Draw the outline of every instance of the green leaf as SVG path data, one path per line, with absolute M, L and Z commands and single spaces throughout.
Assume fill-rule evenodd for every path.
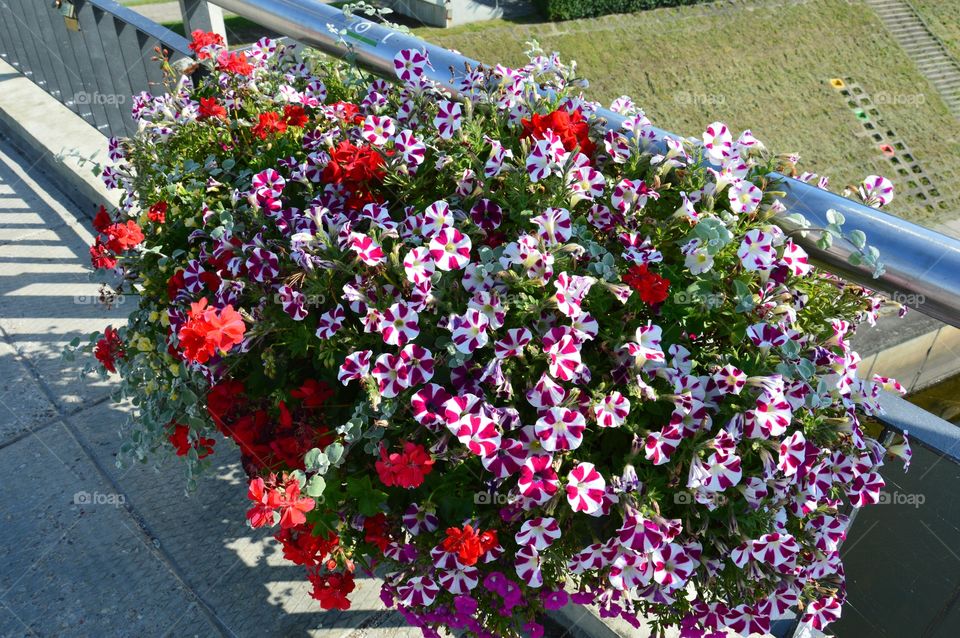
M 326 483 L 323 477 L 318 474 L 311 477 L 307 483 L 305 490 L 305 493 L 309 496 L 315 498 L 321 498 L 326 487 Z
M 326 459 L 329 461 L 330 465 L 337 466 L 343 457 L 345 450 L 344 446 L 338 442 L 334 442 L 327 447 L 325 451 Z
M 304 458 L 304 464 L 307 472 L 319 472 L 324 473 L 328 468 L 327 459 L 319 448 L 313 448 L 307 452 Z
M 866 244 L 866 235 L 862 231 L 858 230 L 854 230 L 849 233 L 848 237 L 850 242 L 859 249 L 863 249 Z

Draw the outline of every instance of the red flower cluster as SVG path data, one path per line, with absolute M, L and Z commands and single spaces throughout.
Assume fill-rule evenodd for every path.
M 125 223 L 114 223 L 105 208 L 101 206 L 93 221 L 94 228 L 99 233 L 94 245 L 90 247 L 91 264 L 98 269 L 107 269 L 115 267 L 117 262 L 116 257 L 118 253 L 124 252 L 138 245 L 144 240 L 144 236 L 139 226 L 133 220 L 129 220 Z
M 275 512 L 279 512 L 279 520 L 282 530 L 303 525 L 306 521 L 305 513 L 311 511 L 315 505 L 314 499 L 307 497 L 301 497 L 299 482 L 294 478 L 284 475 L 282 481 L 278 484 L 276 474 L 271 474 L 266 481 L 260 476 L 250 482 L 248 489 L 248 497 L 255 505 L 246 513 L 251 526 L 255 528 L 274 524 Z
M 189 452 L 191 448 L 197 450 L 198 456 L 201 460 L 213 453 L 213 448 L 215 444 L 215 440 L 211 438 L 200 437 L 195 441 L 191 443 L 189 439 L 189 427 L 181 424 L 171 423 L 172 431 L 167 438 L 175 448 L 177 456 L 186 456 Z
M 308 576 L 314 588 L 310 595 L 320 602 L 321 608 L 325 610 L 348 610 L 351 604 L 347 596 L 356 588 L 353 574 L 349 572 L 321 574 L 316 571 L 308 571 Z
M 284 106 L 283 120 L 288 126 L 303 127 L 308 123 L 309 119 L 304 108 L 302 106 L 294 104 L 288 104 Z
M 478 530 L 474 530 L 472 526 L 466 525 L 461 529 L 453 527 L 446 529 L 446 536 L 441 545 L 445 551 L 457 554 L 458 559 L 463 565 L 470 566 L 475 565 L 481 556 L 498 545 L 498 539 L 495 531 L 491 530 L 478 534 Z
M 369 146 L 357 146 L 349 141 L 343 140 L 330 153 L 330 160 L 324 169 L 321 178 L 323 182 L 341 184 L 352 190 L 364 189 L 373 183 L 381 181 L 385 176 L 384 159 L 378 152 Z
M 218 34 L 210 32 L 205 32 L 201 30 L 195 30 L 191 33 L 192 41 L 189 45 L 189 48 L 196 53 L 199 60 L 207 59 L 211 57 L 210 53 L 204 49 L 210 46 L 215 46 L 226 47 L 223 37 Z
M 366 518 L 363 523 L 364 538 L 365 542 L 372 544 L 379 548 L 383 553 L 392 540 L 388 526 L 386 517 L 384 513 L 379 513 L 374 516 Z
M 122 343 L 117 332 L 112 326 L 107 326 L 104 331 L 104 335 L 97 343 L 94 350 L 95 357 L 108 372 L 115 373 L 116 371 L 115 365 L 116 359 L 124 357 L 123 341 Z
M 207 300 L 204 296 L 199 302 L 192 303 L 189 318 L 178 334 L 181 350 L 187 360 L 204 363 L 218 352 L 226 353 L 234 346 L 242 342 L 246 327 L 240 314 L 233 309 L 231 304 L 218 311 L 215 307 L 207 307 Z
M 320 534 L 314 535 L 310 527 L 305 525 L 291 528 L 283 528 L 273 537 L 282 544 L 284 558 L 296 564 L 310 567 L 321 565 L 328 554 L 332 553 L 339 543 L 339 538 L 334 532 L 330 532 L 326 535 Z
M 388 487 L 395 486 L 406 488 L 416 488 L 423 484 L 425 476 L 431 472 L 433 468 L 434 461 L 430 455 L 423 446 L 408 441 L 403 443 L 403 452 L 388 453 L 385 445 L 381 445 L 381 460 L 377 461 L 375 465 L 381 482 Z
M 166 214 L 168 210 L 168 202 L 161 200 L 152 205 L 148 210 L 147 215 L 149 220 L 155 223 L 162 224 L 166 222 Z
M 199 103 L 199 110 L 198 119 L 216 118 L 221 119 L 227 119 L 227 113 L 225 107 L 219 103 L 215 97 L 210 97 L 206 98 L 200 98 Z
M 596 149 L 595 144 L 589 139 L 589 125 L 578 108 L 571 113 L 564 110 L 558 109 L 545 116 L 534 113 L 530 119 L 521 119 L 522 130 L 521 139 L 529 137 L 540 140 L 549 129 L 560 138 L 566 151 L 571 152 L 577 149 L 590 158 Z
M 219 70 L 239 75 L 251 75 L 253 68 L 248 61 L 245 53 L 241 52 L 231 52 L 223 51 L 218 55 L 217 64 Z
M 264 470 L 305 469 L 303 460 L 306 453 L 314 447 L 325 449 L 335 438 L 323 422 L 322 406 L 334 393 L 325 383 L 309 379 L 299 388 L 291 392 L 291 396 L 300 400 L 300 406 L 291 408 L 282 400 L 279 404 L 277 417 L 265 409 L 249 405 L 243 384 L 234 380 L 224 380 L 212 387 L 207 396 L 207 411 L 221 432 L 235 441 L 240 448 L 244 467 L 250 476 L 255 476 Z
M 649 271 L 647 264 L 631 266 L 628 272 L 622 276 L 622 280 L 637 292 L 642 300 L 647 304 L 654 305 L 661 303 L 668 298 L 670 281 L 655 273 Z
M 287 127 L 287 123 L 278 112 L 267 112 L 259 115 L 257 124 L 252 129 L 253 135 L 260 139 L 265 139 L 272 133 L 283 133 Z

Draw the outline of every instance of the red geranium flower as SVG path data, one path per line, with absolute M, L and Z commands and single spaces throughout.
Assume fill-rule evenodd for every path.
M 226 353 L 234 346 L 242 342 L 246 328 L 241 315 L 233 309 L 232 305 L 228 305 L 219 311 L 212 307 L 207 307 L 207 299 L 203 298 L 198 302 L 191 304 L 189 319 L 179 332 L 180 347 L 187 360 L 204 363 L 218 352 Z
M 379 513 L 374 516 L 366 518 L 363 523 L 363 528 L 365 535 L 364 540 L 378 547 L 381 552 L 385 551 L 391 540 L 387 524 L 386 516 L 382 513 Z
M 199 437 L 197 441 L 191 443 L 189 439 L 189 428 L 181 424 L 173 424 L 173 431 L 169 434 L 168 439 L 175 448 L 177 456 L 186 456 L 191 448 L 196 449 L 198 453 L 198 457 L 202 459 L 213 453 L 213 448 L 215 444 L 215 440 L 211 438 Z
M 200 98 L 199 112 L 198 119 L 206 119 L 208 118 L 227 119 L 227 113 L 225 107 L 219 103 L 215 97 L 210 97 L 206 98 Z
M 114 254 L 109 251 L 105 245 L 101 241 L 99 237 L 94 245 L 89 250 L 92 266 L 97 269 L 111 269 L 117 266 L 117 260 Z
M 108 249 L 115 253 L 120 253 L 130 249 L 138 245 L 144 240 L 144 236 L 139 226 L 133 220 L 129 220 L 125 223 L 118 223 L 112 224 L 106 227 L 103 232 L 107 239 L 105 244 Z
M 334 391 L 324 382 L 311 379 L 307 379 L 298 389 L 291 391 L 291 396 L 301 400 L 303 407 L 314 409 L 322 407 L 328 399 L 334 396 Z
M 116 371 L 115 367 L 116 359 L 124 357 L 125 353 L 123 347 L 123 343 L 119 337 L 118 332 L 110 326 L 107 326 L 104 331 L 104 335 L 97 343 L 95 347 L 94 354 L 96 358 L 108 372 L 115 373 Z
M 101 233 L 113 222 L 105 207 L 102 204 L 99 208 L 97 213 L 94 218 L 93 223 L 94 229 Z
M 260 113 L 258 123 L 253 127 L 252 131 L 255 136 L 261 139 L 266 139 L 270 133 L 274 132 L 279 133 L 286 132 L 287 124 L 282 118 L 280 114 L 275 112 Z
M 166 223 L 166 214 L 168 210 L 168 202 L 161 200 L 152 205 L 148 210 L 148 219 L 153 222 L 160 224 Z
M 575 110 L 572 113 L 559 109 L 545 116 L 534 113 L 530 119 L 522 119 L 521 124 L 523 128 L 521 139 L 532 137 L 536 139 L 541 139 L 549 129 L 561 139 L 565 150 L 571 152 L 578 147 L 581 152 L 589 157 L 593 155 L 596 147 L 589 137 L 589 126 L 579 109 Z
M 296 479 L 290 477 L 287 481 L 283 489 L 280 505 L 281 516 L 280 521 L 281 528 L 289 528 L 296 527 L 305 523 L 306 521 L 305 513 L 311 511 L 315 505 L 314 499 L 307 497 L 301 497 L 300 486 Z
M 462 530 L 455 527 L 447 528 L 446 533 L 447 537 L 442 542 L 441 546 L 446 552 L 456 553 L 459 560 L 463 565 L 470 566 L 475 565 L 482 555 L 497 545 L 497 538 L 495 533 L 487 532 L 480 536 L 471 525 L 465 525 Z
M 251 481 L 248 487 L 248 498 L 255 504 L 247 513 L 247 517 L 251 527 L 256 528 L 267 525 L 272 525 L 274 521 L 274 512 L 280 505 L 281 500 L 278 492 L 267 484 L 260 476 Z M 269 478 L 271 485 L 276 479 L 272 474 Z
M 310 526 L 304 526 L 282 529 L 273 537 L 282 544 L 284 558 L 296 564 L 307 566 L 314 566 L 322 564 L 325 556 L 332 552 L 339 542 L 338 536 L 333 532 L 325 534 L 314 535 Z
M 324 169 L 322 175 L 323 181 L 329 183 L 342 184 L 352 189 L 366 187 L 372 182 L 378 182 L 383 179 L 386 173 L 384 167 L 384 159 L 378 152 L 368 146 L 357 146 L 345 140 L 339 143 L 330 153 L 330 160 Z
M 631 266 L 628 272 L 621 279 L 637 292 L 642 300 L 651 305 L 659 304 L 666 300 L 669 295 L 670 281 L 649 270 L 647 264 Z
M 381 460 L 377 461 L 375 466 L 381 481 L 387 486 L 397 486 L 407 488 L 416 488 L 423 484 L 425 476 L 432 471 L 434 461 L 423 446 L 408 441 L 403 443 L 403 452 L 388 453 L 385 446 L 381 446 Z
M 325 610 L 349 610 L 351 603 L 347 597 L 355 588 L 354 576 L 351 572 L 323 574 L 322 575 L 315 571 L 308 571 L 308 576 L 314 588 L 310 595 L 320 602 L 321 608 Z
M 284 106 L 283 118 L 287 125 L 298 127 L 304 127 L 307 123 L 309 119 L 303 107 L 299 105 L 289 104 Z
M 359 117 L 359 107 L 355 104 L 343 101 L 339 101 L 330 105 L 336 115 L 342 119 L 347 120 L 354 120 Z
M 220 430 L 224 431 L 227 421 L 233 421 L 233 415 L 238 411 L 243 409 L 246 405 L 245 388 L 242 382 L 228 378 L 211 387 L 207 395 L 207 411 L 211 418 Z
M 203 49 L 209 46 L 214 45 L 223 47 L 226 46 L 223 37 L 218 34 L 210 32 L 205 32 L 201 30 L 195 30 L 191 33 L 192 41 L 188 47 L 197 54 L 197 58 L 201 60 L 206 59 L 211 57 L 209 53 Z
M 247 60 L 246 54 L 242 52 L 228 52 L 224 51 L 219 54 L 217 61 L 217 65 L 220 70 L 240 75 L 248 75 L 252 72 L 253 68 Z

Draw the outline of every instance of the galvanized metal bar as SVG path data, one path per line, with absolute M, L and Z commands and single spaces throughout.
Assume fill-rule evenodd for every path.
M 123 69 L 117 68 L 120 60 L 108 55 L 100 30 L 100 23 L 104 13 L 100 8 L 86 4 L 78 8 L 78 17 L 93 67 L 93 74 L 98 90 L 90 98 L 102 104 L 105 112 L 108 125 L 102 131 L 109 135 L 123 135 L 126 131 L 125 124 L 116 103 L 120 98 L 122 90 L 115 85 L 114 76 L 122 73 Z
M 877 419 L 890 429 L 899 433 L 907 431 L 911 444 L 918 444 L 951 461 L 960 464 L 960 428 L 891 393 L 883 392 L 879 400 L 886 413 Z
M 41 38 L 51 58 L 53 69 L 52 86 L 48 87 L 48 92 L 73 111 L 77 112 L 74 96 L 76 92 L 71 75 L 71 70 L 63 58 L 64 49 L 61 45 L 61 41 L 55 29 L 55 24 L 64 22 L 63 17 L 48 3 L 34 1 L 35 15 Z
M 127 71 L 130 92 L 129 97 L 149 89 L 150 81 L 147 73 L 146 64 L 156 64 L 150 61 L 149 56 L 145 58 L 140 44 L 141 34 L 135 27 L 117 18 L 114 18 L 117 41 L 124 65 Z M 136 131 L 136 124 L 130 115 L 132 103 L 129 98 L 122 107 L 128 124 L 128 135 Z
M 189 34 L 196 30 L 216 33 L 222 36 L 227 43 L 227 36 L 222 9 L 206 0 L 179 0 L 180 7 L 185 33 Z
M 22 74 L 35 82 L 35 75 L 33 69 L 35 62 L 35 53 L 25 45 L 23 34 L 24 30 L 22 25 L 23 21 L 19 14 L 22 10 L 19 0 L 0 0 L 0 7 L 11 16 L 4 20 L 9 28 L 10 39 L 13 45 L 16 57 L 15 66 Z
M 121 123 L 121 128 L 116 130 L 110 129 L 113 135 L 129 135 L 136 131 L 130 112 L 131 97 L 135 91 L 129 75 L 130 69 L 122 51 L 117 31 L 115 16 L 95 7 L 94 12 L 97 22 L 97 30 L 101 46 L 108 62 L 114 93 L 112 102 L 106 105 L 110 110 L 115 112 L 115 116 Z
M 37 5 L 38 0 L 20 0 L 21 11 L 18 17 L 21 21 L 21 28 L 25 31 L 29 41 L 36 55 L 35 67 L 36 77 L 32 80 L 52 95 L 56 87 L 56 80 L 54 68 L 51 62 L 56 53 L 48 48 L 49 46 L 44 40 L 37 17 L 37 10 L 45 12 L 54 10 L 47 5 Z M 43 15 L 44 20 L 49 16 Z
M 772 178 L 782 180 L 783 202 L 789 211 L 803 213 L 815 227 L 824 227 L 826 211 L 834 208 L 846 217 L 845 231 L 862 230 L 871 245 L 877 246 L 886 265 L 886 274 L 874 279 L 871 269 L 849 265 L 848 259 L 857 249 L 846 241 L 837 241 L 826 251 L 817 246 L 817 232 L 796 239 L 819 265 L 852 281 L 908 302 L 918 311 L 955 326 L 960 326 L 960 241 L 813 186 L 773 173 Z M 392 60 L 398 51 L 409 48 L 426 49 L 434 67 L 427 75 L 456 94 L 456 80 L 464 75 L 466 68 L 479 66 L 479 62 L 411 36 L 399 33 L 357 16 L 347 18 L 339 9 L 311 0 L 214 0 L 217 4 L 283 35 L 287 35 L 319 50 L 341 57 L 351 48 L 360 64 L 376 73 L 390 77 L 394 74 Z M 623 117 L 607 110 L 601 110 L 608 126 L 619 127 Z M 795 230 L 789 220 L 779 217 L 774 220 L 788 230 Z M 331 32 L 331 28 L 344 31 L 347 45 Z M 658 129 L 658 142 L 676 135 Z
M 148 37 L 156 40 L 170 50 L 175 57 L 193 55 L 189 49 L 189 40 L 165 27 L 143 16 L 135 11 L 112 0 L 85 0 L 85 2 L 115 16 L 118 19 L 133 26 Z

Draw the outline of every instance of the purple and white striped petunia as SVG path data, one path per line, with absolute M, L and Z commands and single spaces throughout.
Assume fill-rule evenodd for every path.
M 375 146 L 382 146 L 387 144 L 392 138 L 396 131 L 396 124 L 390 117 L 374 115 L 369 115 L 364 120 L 361 131 L 361 137 L 366 141 Z
M 360 380 L 369 374 L 370 365 L 372 354 L 371 350 L 363 350 L 349 354 L 339 368 L 338 379 L 343 385 L 347 385 L 351 380 Z
M 469 354 L 480 348 L 484 347 L 488 342 L 489 338 L 487 331 L 489 324 L 489 320 L 483 313 L 476 309 L 469 309 L 462 315 L 456 315 L 450 318 L 449 327 L 452 333 L 452 340 L 457 350 L 465 354 Z
M 284 311 L 293 319 L 297 321 L 301 321 L 309 314 L 305 308 L 306 297 L 300 292 L 287 285 L 282 285 L 277 292 L 277 296 L 281 304 Z
M 749 271 L 765 271 L 771 269 L 775 262 L 777 257 L 773 244 L 773 236 L 760 229 L 752 229 L 746 233 L 737 251 L 738 256 L 744 268 Z
M 555 519 L 550 517 L 538 517 L 528 520 L 523 523 L 515 536 L 515 540 L 518 545 L 525 546 L 533 546 L 536 550 L 541 551 L 549 547 L 555 541 L 561 537 L 561 531 L 559 525 Z
M 394 355 L 387 352 L 378 356 L 370 373 L 378 383 L 379 391 L 384 398 L 393 398 L 409 386 L 409 371 L 400 355 Z
M 395 70 L 397 76 L 403 83 L 411 85 L 419 85 L 426 69 L 431 68 L 428 56 L 426 50 L 412 49 L 403 49 L 396 54 L 393 61 Z
M 875 208 L 879 208 L 891 202 L 894 196 L 894 187 L 891 181 L 884 177 L 876 175 L 869 175 L 865 179 L 859 189 L 860 196 L 866 204 Z
M 594 406 L 594 415 L 599 426 L 607 428 L 614 427 L 618 427 L 624 423 L 630 411 L 630 401 L 618 391 L 613 392 L 603 397 L 601 401 Z
M 345 310 L 339 303 L 336 307 L 329 311 L 320 315 L 317 326 L 316 335 L 319 339 L 326 340 L 332 338 L 342 327 L 343 321 L 345 317 Z
M 732 213 L 751 215 L 758 207 L 763 195 L 762 191 L 752 183 L 746 180 L 740 179 L 733 182 L 730 186 L 727 193 Z
M 384 342 L 389 345 L 403 346 L 410 341 L 415 339 L 419 334 L 419 315 L 406 302 L 399 302 L 392 305 L 382 313 L 379 329 Z
M 802 431 L 798 430 L 792 434 L 781 442 L 779 448 L 779 459 L 777 467 L 782 474 L 788 477 L 796 474 L 805 461 L 807 444 Z
M 416 576 L 402 584 L 397 589 L 397 594 L 401 603 L 406 606 L 411 607 L 423 607 L 432 605 L 440 589 L 430 576 Z
M 529 456 L 520 471 L 520 475 L 518 479 L 518 487 L 521 495 L 533 503 L 542 504 L 548 501 L 559 490 L 559 481 L 556 473 L 552 467 L 553 456 L 548 454 Z
M 589 514 L 593 514 L 601 510 L 606 489 L 606 482 L 592 463 L 582 462 L 575 466 L 567 476 L 566 495 L 571 508 L 576 512 L 583 512 Z
M 543 577 L 541 567 L 541 558 L 537 549 L 530 545 L 526 545 L 517 550 L 515 557 L 515 567 L 517 575 L 528 587 L 535 588 L 540 588 L 543 584 Z
M 455 437 L 474 454 L 481 457 L 487 457 L 494 454 L 499 450 L 501 443 L 501 434 L 495 422 L 488 417 L 481 414 L 465 414 L 450 428 Z
M 567 243 L 570 239 L 572 226 L 570 213 L 567 209 L 551 207 L 546 209 L 543 213 L 531 219 L 538 229 L 537 236 L 548 246 Z
M 430 350 L 416 344 L 410 343 L 402 348 L 400 355 L 402 360 L 408 371 L 409 379 L 408 378 L 409 387 L 417 387 L 431 380 L 434 374 L 434 367 L 435 363 L 434 358 Z
M 411 283 L 418 284 L 430 281 L 432 276 L 435 271 L 435 265 L 428 248 L 420 246 L 412 249 L 408 252 L 403 261 L 404 270 L 407 278 Z
M 272 280 L 278 276 L 280 271 L 279 266 L 279 259 L 276 254 L 264 248 L 256 247 L 251 252 L 251 256 L 246 260 L 246 265 L 249 276 L 257 282 L 267 282 Z
M 426 145 L 418 139 L 410 129 L 404 129 L 395 138 L 394 147 L 400 154 L 405 164 L 412 169 L 421 165 L 425 160 Z
M 553 407 L 537 420 L 534 430 L 544 450 L 551 452 L 577 449 L 581 445 L 586 424 L 584 417 L 580 412 L 566 408 Z
M 446 100 L 441 100 L 438 104 L 438 112 L 434 119 L 434 125 L 442 139 L 452 139 L 455 133 L 461 128 L 462 122 L 462 110 L 461 105 L 457 102 Z
M 529 329 L 524 327 L 508 329 L 505 337 L 495 342 L 494 347 L 494 353 L 497 358 L 502 359 L 519 356 L 522 354 L 523 350 L 532 340 L 532 334 Z
M 430 241 L 429 246 L 430 254 L 438 269 L 444 271 L 458 270 L 464 268 L 470 261 L 470 253 L 472 246 L 470 238 L 452 226 L 440 230 Z

